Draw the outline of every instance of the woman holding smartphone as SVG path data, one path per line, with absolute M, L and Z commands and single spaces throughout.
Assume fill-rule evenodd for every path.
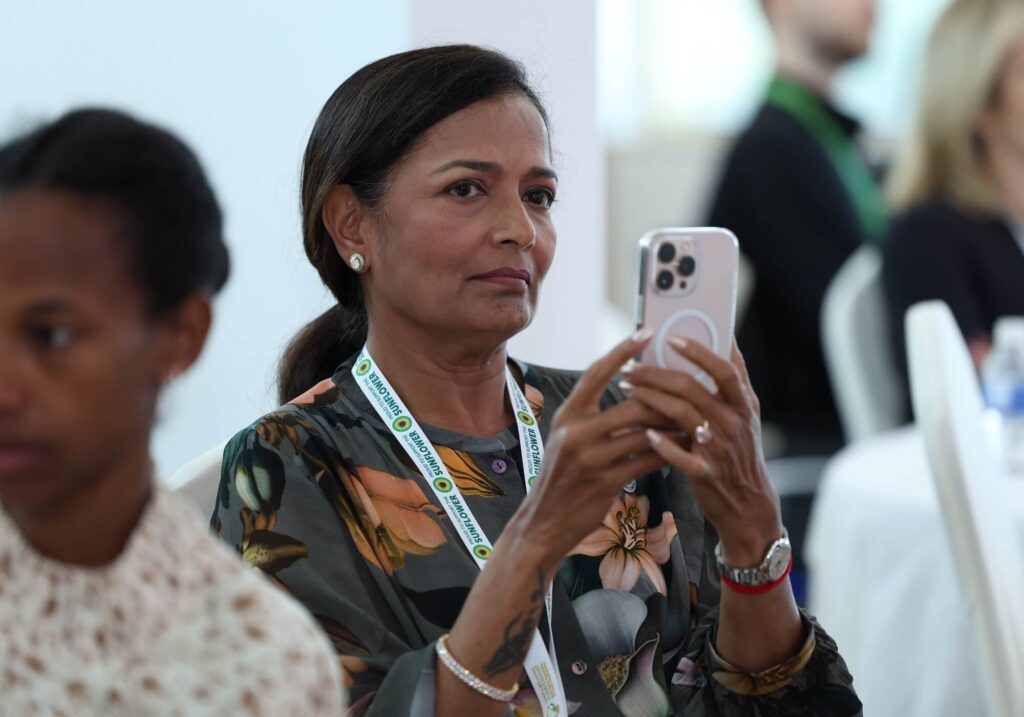
M 650 338 L 642 333 L 623 342 L 582 374 L 533 366 L 508 358 L 505 343 L 530 323 L 556 244 L 551 208 L 558 193 L 545 110 L 518 65 L 501 54 L 471 46 L 446 46 L 397 54 L 363 67 L 338 88 L 320 113 L 306 150 L 302 186 L 305 249 L 339 304 L 305 329 L 288 350 L 279 382 L 284 397 L 303 394 L 236 436 L 226 449 L 222 488 L 213 523 L 222 535 L 318 615 L 341 655 L 356 715 L 561 715 L 855 714 L 861 710 L 833 641 L 795 605 L 786 576 L 788 543 L 760 452 L 757 404 L 736 351 L 730 362 L 695 344 L 675 348 L 714 377 L 720 390 L 713 394 L 685 374 L 638 364 L 617 387 L 615 377 Z M 714 554 L 721 537 L 721 567 L 734 587 L 723 588 Z M 699 434 L 700 441 L 678 440 L 679 432 Z
M 0 715 L 110 716 L 337 715 L 343 708 L 339 670 L 325 638 L 305 611 L 244 565 L 209 533 L 190 505 L 154 480 L 149 445 L 159 394 L 170 379 L 188 368 L 200 354 L 211 320 L 211 299 L 228 278 L 228 261 L 219 206 L 194 155 L 171 134 L 116 112 L 93 110 L 71 113 L 0 148 Z

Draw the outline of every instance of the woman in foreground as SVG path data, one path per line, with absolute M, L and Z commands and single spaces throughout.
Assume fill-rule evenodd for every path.
M 729 575 L 787 555 L 778 502 L 761 459 L 757 405 L 736 352 L 730 364 L 697 346 L 677 347 L 718 380 L 717 396 L 682 374 L 637 365 L 617 387 L 611 382 L 647 339 L 641 334 L 624 342 L 582 374 L 541 368 L 508 358 L 505 343 L 529 324 L 556 245 L 551 211 L 557 192 L 546 112 L 517 65 L 500 54 L 467 45 L 414 50 L 372 63 L 341 84 L 322 110 L 307 147 L 303 178 L 304 248 L 339 304 L 304 330 L 289 349 L 280 375 L 283 396 L 303 395 L 257 422 L 229 443 L 214 526 L 251 561 L 274 577 L 319 618 L 340 652 L 356 715 L 553 715 L 856 714 L 860 708 L 834 642 L 795 606 L 782 562 L 745 585 L 722 589 L 714 555 L 718 538 Z M 673 439 L 681 431 L 699 437 L 700 443 Z
M 149 445 L 159 394 L 170 379 L 190 367 L 202 349 L 211 320 L 211 299 L 228 278 L 220 209 L 194 155 L 171 134 L 113 111 L 72 112 L 0 149 L 0 715 L 109 716 L 337 715 L 343 709 L 340 674 L 326 641 L 305 611 L 243 565 L 210 534 L 191 506 L 154 480 Z

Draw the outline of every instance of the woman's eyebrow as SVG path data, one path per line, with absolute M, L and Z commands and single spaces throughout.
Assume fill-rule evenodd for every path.
M 481 160 L 461 159 L 457 159 L 446 163 L 434 170 L 431 174 L 439 174 L 454 168 L 464 168 L 488 174 L 500 174 L 503 168 L 500 164 Z
M 75 305 L 69 299 L 62 297 L 53 297 L 39 300 L 29 304 L 24 313 L 30 316 L 40 316 L 54 314 L 74 313 L 75 309 Z
M 503 167 L 498 163 L 480 160 L 464 159 L 459 159 L 448 162 L 433 170 L 430 174 L 439 174 L 454 168 L 463 168 L 487 174 L 497 175 L 502 173 Z M 557 173 L 549 167 L 535 166 L 528 171 L 526 176 L 530 179 L 547 178 L 557 181 Z
M 527 175 L 527 178 L 532 179 L 538 179 L 540 178 L 551 179 L 557 182 L 558 180 L 558 175 L 554 170 L 548 167 L 537 166 L 530 169 Z

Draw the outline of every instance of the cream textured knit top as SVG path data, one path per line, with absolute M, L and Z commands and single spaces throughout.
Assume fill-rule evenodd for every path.
M 343 713 L 343 692 L 337 660 L 325 636 L 307 612 L 208 533 L 193 507 L 164 487 L 156 486 L 143 516 L 120 557 L 98 570 L 62 564 L 40 555 L 23 538 L 11 520 L 0 509 L 0 716 L 63 715 L 225 717 L 238 715 L 337 716 Z

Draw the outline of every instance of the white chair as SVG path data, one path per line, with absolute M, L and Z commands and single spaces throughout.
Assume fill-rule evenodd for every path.
M 904 389 L 891 346 L 886 304 L 881 282 L 882 259 L 876 247 L 866 246 L 857 250 L 847 261 L 833 279 L 825 295 L 822 310 L 822 335 L 824 355 L 845 435 L 850 443 L 897 426 L 902 422 Z
M 227 442 L 225 441 L 191 460 L 176 471 L 167 481 L 170 486 L 193 502 L 207 519 L 212 515 L 220 482 L 223 453 Z
M 981 655 L 980 671 L 989 714 L 995 717 L 1019 717 L 1024 714 L 1024 550 L 1004 497 L 1008 481 L 995 460 L 984 430 L 984 409 L 975 370 L 961 334 L 949 308 L 938 300 L 915 304 L 906 315 L 907 343 L 913 406 L 925 444 L 957 570 Z

